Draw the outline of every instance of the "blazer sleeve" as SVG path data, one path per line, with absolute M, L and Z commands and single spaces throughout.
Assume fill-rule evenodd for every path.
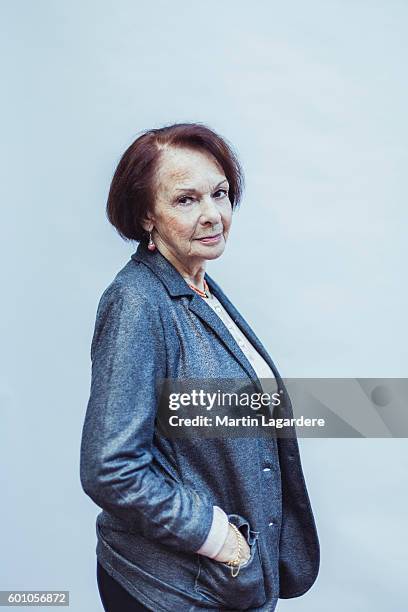
M 158 305 L 138 292 L 136 288 L 112 285 L 105 290 L 99 302 L 91 348 L 92 373 L 90 394 L 82 432 L 80 459 L 80 477 L 83 490 L 101 508 L 121 519 L 130 530 L 135 529 L 151 539 L 155 539 L 172 548 L 189 552 L 197 551 L 209 535 L 213 517 L 213 503 L 190 487 L 171 481 L 152 468 L 152 447 L 158 398 L 155 378 L 166 376 L 166 351 L 162 324 Z

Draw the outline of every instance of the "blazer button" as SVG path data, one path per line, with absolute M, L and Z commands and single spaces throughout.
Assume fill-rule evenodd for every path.
M 268 472 L 272 469 L 269 467 L 264 467 L 263 470 L 264 472 Z
M 272 526 L 276 523 L 274 521 L 270 521 L 268 524 L 268 526 Z

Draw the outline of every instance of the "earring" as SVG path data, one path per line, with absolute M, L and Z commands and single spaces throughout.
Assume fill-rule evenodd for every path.
M 156 246 L 152 238 L 151 233 L 149 230 L 149 237 L 148 248 L 150 251 L 154 251 L 156 247 Z

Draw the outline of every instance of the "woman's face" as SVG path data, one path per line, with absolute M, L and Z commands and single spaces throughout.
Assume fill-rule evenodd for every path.
M 169 254 L 185 265 L 198 264 L 204 260 L 210 260 L 219 257 L 224 251 L 232 219 L 232 207 L 228 195 L 229 185 L 224 173 L 215 158 L 205 152 L 191 149 L 173 147 L 163 150 L 159 165 L 156 182 L 156 196 L 153 210 L 150 214 L 151 223 L 146 225 L 146 229 L 150 229 L 153 224 L 152 237 L 158 249 L 165 254 Z

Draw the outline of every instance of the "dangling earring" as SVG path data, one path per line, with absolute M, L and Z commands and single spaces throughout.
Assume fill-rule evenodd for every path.
M 152 239 L 151 233 L 149 230 L 149 237 L 148 248 L 150 251 L 154 251 L 156 247 L 156 246 Z

